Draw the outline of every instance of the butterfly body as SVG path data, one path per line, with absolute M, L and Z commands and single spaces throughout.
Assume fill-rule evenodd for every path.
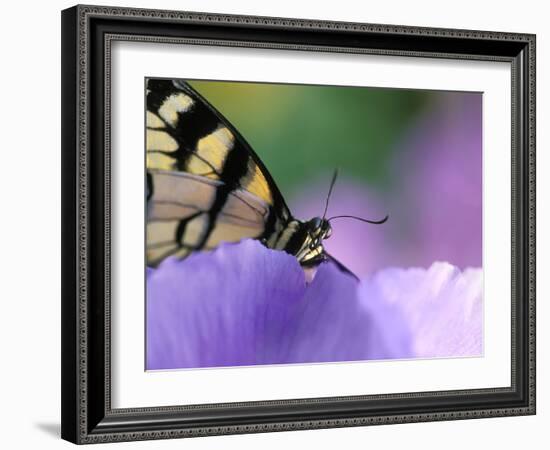
M 236 242 L 245 238 L 257 239 L 268 247 L 294 255 L 303 266 L 314 266 L 328 258 L 321 242 L 332 234 L 329 221 L 319 217 L 306 221 L 300 221 L 293 217 L 274 181 L 262 162 L 239 132 L 212 106 L 183 80 L 148 79 L 146 103 L 147 197 L 147 265 L 155 266 L 168 256 L 185 257 L 194 251 L 213 249 L 222 242 Z

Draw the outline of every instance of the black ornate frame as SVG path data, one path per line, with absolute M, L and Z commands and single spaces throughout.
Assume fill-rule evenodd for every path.
M 62 410 L 62 437 L 76 443 L 88 443 L 351 426 L 535 414 L 535 35 L 335 22 L 89 6 L 76 6 L 62 12 Z M 461 59 L 508 61 L 512 67 L 512 212 L 512 346 L 512 386 L 504 388 L 255 402 L 128 409 L 112 409 L 110 398 L 110 212 L 110 45 L 113 40 L 128 40 L 287 49 Z

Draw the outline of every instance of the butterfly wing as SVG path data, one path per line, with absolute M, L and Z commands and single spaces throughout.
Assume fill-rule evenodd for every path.
M 283 230 L 291 217 L 288 207 L 270 175 L 259 158 L 238 131 L 211 105 L 186 83 L 180 80 L 158 79 L 148 79 L 146 100 L 147 200 L 147 263 L 154 266 L 167 256 L 174 255 L 185 258 L 191 251 L 214 248 L 223 241 L 235 242 L 245 238 L 269 239 Z

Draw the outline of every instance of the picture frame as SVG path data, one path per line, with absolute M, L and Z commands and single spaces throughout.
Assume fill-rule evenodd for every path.
M 77 444 L 339 427 L 477 418 L 535 414 L 535 35 L 525 34 L 338 22 L 77 5 L 62 12 L 62 403 L 62 438 Z M 354 55 L 372 55 L 397 58 L 448 60 L 459 64 L 469 61 L 500 62 L 510 65 L 511 142 L 510 204 L 511 280 L 510 341 L 505 344 L 510 361 L 509 385 L 467 389 L 349 395 L 286 398 L 269 400 L 259 397 L 252 401 L 191 403 L 181 404 L 176 400 L 168 406 L 113 407 L 114 374 L 118 368 L 111 351 L 117 325 L 113 319 L 112 260 L 111 248 L 117 238 L 111 232 L 111 184 L 117 174 L 111 171 L 111 136 L 118 131 L 111 126 L 110 104 L 114 87 L 111 82 L 112 52 L 114 42 L 154 43 L 159 46 L 176 46 L 182 43 L 203 48 L 252 48 L 268 53 L 272 50 Z

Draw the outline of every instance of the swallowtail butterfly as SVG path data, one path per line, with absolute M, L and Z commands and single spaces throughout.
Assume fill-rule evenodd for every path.
M 349 272 L 345 267 L 325 252 L 321 242 L 332 234 L 329 219 L 317 217 L 307 221 L 300 221 L 293 217 L 272 177 L 256 153 L 230 122 L 186 82 L 181 80 L 151 78 L 146 81 L 146 137 L 147 235 L 147 265 L 154 266 L 168 256 L 185 257 L 194 251 L 213 249 L 222 242 L 236 242 L 245 238 L 257 239 L 271 249 L 282 250 L 295 256 L 303 267 L 315 266 L 327 259 L 332 259 L 342 270 Z M 383 223 L 387 218 L 377 222 L 360 219 L 371 223 Z

